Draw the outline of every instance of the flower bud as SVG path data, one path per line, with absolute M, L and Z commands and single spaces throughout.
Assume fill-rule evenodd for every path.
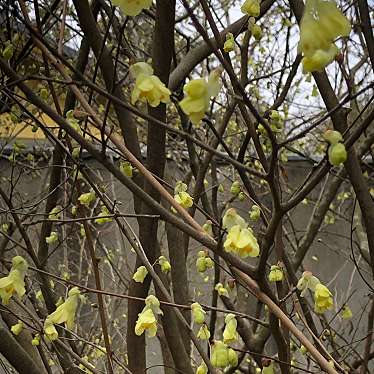
M 347 157 L 347 152 L 345 148 L 344 144 L 341 143 L 331 144 L 328 150 L 328 158 L 331 165 L 338 166 L 346 161 Z
M 241 191 L 241 187 L 239 182 L 238 181 L 234 181 L 231 186 L 230 190 L 233 195 L 238 195 Z
M 18 323 L 12 326 L 11 327 L 11 331 L 14 335 L 18 336 L 21 332 L 23 329 L 23 322 L 19 320 L 18 319 Z
M 258 41 L 262 38 L 262 30 L 260 26 L 256 24 L 252 24 L 250 30 L 254 38 Z
M 139 266 L 133 276 L 133 280 L 136 282 L 141 283 L 143 283 L 145 278 L 148 274 L 148 271 L 145 266 Z
M 281 268 L 277 265 L 272 265 L 271 268 L 268 278 L 270 282 L 278 282 L 283 280 L 284 278 L 283 272 Z
M 226 36 L 226 40 L 224 44 L 224 51 L 228 53 L 229 52 L 233 51 L 234 49 L 235 44 L 234 37 L 232 33 L 227 33 Z
M 203 324 L 205 320 L 205 315 L 206 313 L 199 303 L 196 302 L 192 304 L 191 303 L 191 307 L 193 319 L 195 323 L 199 324 Z
M 327 130 L 324 134 L 323 136 L 326 141 L 332 145 L 337 143 L 339 142 L 343 142 L 343 138 L 340 132 L 333 130 Z

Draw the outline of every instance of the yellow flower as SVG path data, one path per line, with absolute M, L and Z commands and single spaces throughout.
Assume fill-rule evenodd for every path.
M 148 331 L 148 336 L 151 337 L 155 336 L 157 331 L 157 323 L 156 318 L 152 310 L 153 309 L 147 309 L 143 311 L 138 315 L 138 319 L 136 323 L 135 330 L 135 334 L 139 336 L 146 330 Z
M 196 265 L 197 271 L 202 273 L 206 271 L 206 269 L 212 268 L 214 266 L 214 262 L 213 261 L 208 255 L 206 251 L 199 251 L 198 253 L 198 257 L 196 261 Z
M 102 206 L 101 208 L 101 212 L 98 215 L 99 218 L 97 218 L 95 219 L 95 223 L 99 224 L 103 224 L 108 222 L 112 222 L 113 219 L 110 217 L 106 217 L 111 214 L 106 206 Z M 102 217 L 104 218 L 101 218 Z
M 8 233 L 10 227 L 9 223 L 3 223 L 1 226 L 1 231 L 6 234 Z
M 203 361 L 197 369 L 195 374 L 208 374 L 208 369 L 205 363 Z
M 221 296 L 229 297 L 229 295 L 227 289 L 221 284 L 223 283 L 218 283 L 215 285 L 215 289 L 220 297 Z
M 0 297 L 4 305 L 8 304 L 11 297 L 12 297 L 15 292 L 20 299 L 26 292 L 24 279 L 26 272 L 28 268 L 28 264 L 24 258 L 20 256 L 15 256 L 12 260 L 12 267 L 7 277 L 0 278 Z
M 77 309 L 80 296 L 80 292 L 78 287 L 74 287 L 68 292 L 68 296 L 64 303 L 58 306 L 56 310 L 52 314 L 48 315 L 44 323 L 44 332 L 47 338 L 52 341 L 58 339 L 58 333 L 54 325 L 57 324 L 65 323 L 68 329 L 72 329 L 74 327 L 76 310 Z
M 270 282 L 278 282 L 283 280 L 284 278 L 283 271 L 280 267 L 276 265 L 272 265 L 270 271 L 268 278 Z
M 232 348 L 228 348 L 228 352 L 229 364 L 230 366 L 235 367 L 238 365 L 238 358 L 237 354 Z
M 222 220 L 222 224 L 224 229 L 229 230 L 234 226 L 238 225 L 242 228 L 246 228 L 247 224 L 243 218 L 238 214 L 234 208 L 229 208 L 225 213 Z
M 272 374 L 276 373 L 274 371 L 274 363 L 272 360 L 268 366 L 263 366 L 263 368 L 261 372 L 263 374 Z
M 227 346 L 224 342 L 220 341 L 215 341 L 212 347 L 211 352 L 211 357 L 210 359 L 213 367 L 220 368 L 224 368 L 228 366 L 229 364 L 228 348 Z
M 210 337 L 210 332 L 206 324 L 203 324 L 200 328 L 197 334 L 197 338 L 203 340 L 208 340 Z
M 238 181 L 234 181 L 231 186 L 230 188 L 230 192 L 234 195 L 238 195 L 241 191 L 241 187 L 239 182 Z
M 160 315 L 158 314 L 162 315 L 163 313 L 160 308 L 160 303 L 158 299 L 154 295 L 150 295 L 145 299 L 145 303 L 147 308 L 151 308 L 155 314 Z
M 348 36 L 351 28 L 350 23 L 346 17 L 342 14 L 333 1 L 311 0 L 307 0 L 303 17 L 300 24 L 300 38 L 298 50 L 303 53 L 304 57 L 302 61 L 305 72 L 320 71 L 327 65 L 332 62 L 338 52 L 338 49 L 333 42 L 338 36 Z
M 18 320 L 18 323 L 12 326 L 11 327 L 11 331 L 14 335 L 18 336 L 21 332 L 23 329 L 24 324 L 23 323 L 22 321 Z
M 40 345 L 40 335 L 38 334 L 36 334 L 32 340 L 31 343 L 33 346 L 37 346 Z
M 322 27 L 326 35 L 332 40 L 333 40 L 340 36 L 348 36 L 351 30 L 351 26 L 349 21 L 341 12 L 334 1 L 323 1 L 319 0 L 317 3 L 318 14 L 320 27 Z
M 138 318 L 136 322 L 135 329 L 135 335 L 141 336 L 146 329 L 148 333 L 148 337 L 154 337 L 157 332 L 157 322 L 155 314 L 163 314 L 159 307 L 159 301 L 155 296 L 151 295 L 146 298 L 145 303 L 146 304 L 141 313 L 139 313 Z
M 227 235 L 226 239 L 224 243 L 224 247 L 227 252 L 233 252 L 244 258 L 249 256 L 252 257 L 257 257 L 259 254 L 259 246 L 257 240 L 253 234 L 252 230 L 249 228 L 243 228 L 238 225 L 234 225 L 236 226 L 231 227 Z
M 241 7 L 241 12 L 245 14 L 249 15 L 253 17 L 258 17 L 260 13 L 260 1 L 258 0 L 246 0 Z
M 307 348 L 303 345 L 301 345 L 299 349 L 299 352 L 303 355 L 304 355 L 308 352 Z
M 188 192 L 182 192 L 184 191 L 180 192 L 176 195 L 174 197 L 175 201 L 180 205 L 185 208 L 190 208 L 193 204 L 193 199 L 189 194 Z
M 164 273 L 168 273 L 171 269 L 171 265 L 169 261 L 163 256 L 160 256 L 158 260 L 158 262 L 161 268 L 161 271 Z
M 112 0 L 113 5 L 115 6 L 119 6 L 121 10 L 125 15 L 130 16 L 135 16 L 139 14 L 140 14 L 143 9 L 148 9 L 150 8 L 152 4 L 152 0 Z
M 261 211 L 258 205 L 253 205 L 249 214 L 250 221 L 257 222 L 261 215 Z
M 166 104 L 170 102 L 170 96 L 171 92 L 165 85 L 157 76 L 153 75 L 153 70 L 151 66 L 144 62 L 140 62 L 130 66 L 130 71 L 131 75 L 136 79 L 135 86 L 132 92 L 131 97 L 131 102 L 133 105 L 139 100 L 144 102 L 148 102 L 149 105 L 153 107 L 157 107 L 161 102 Z
M 349 306 L 348 305 L 344 305 L 341 312 L 341 318 L 345 320 L 351 319 L 353 315 L 353 314 Z
M 225 318 L 225 328 L 223 334 L 223 339 L 224 343 L 231 343 L 237 340 L 238 339 L 237 326 L 237 321 L 235 315 L 231 313 L 229 313 Z
M 121 163 L 120 161 L 120 171 L 125 175 L 130 178 L 133 176 L 133 168 L 130 162 L 126 161 L 122 161 Z
M 332 145 L 337 143 L 339 142 L 343 142 L 343 138 L 340 132 L 339 131 L 331 130 L 327 130 L 324 134 L 323 136 L 326 141 Z
M 312 274 L 312 273 L 308 271 L 304 271 L 302 276 L 299 280 L 297 284 L 297 289 L 301 291 L 301 296 L 304 297 L 309 288 L 311 291 L 315 291 L 316 285 L 320 283 L 319 279 Z
M 212 221 L 211 220 L 207 220 L 205 224 L 202 227 L 205 232 L 210 236 L 213 236 L 212 223 Z
M 214 341 L 211 351 L 211 360 L 212 366 L 218 368 L 224 368 L 228 366 L 237 366 L 238 360 L 237 354 L 233 349 L 228 347 L 224 342 L 220 341 Z
M 186 184 L 182 181 L 177 181 L 174 189 L 174 193 L 177 194 L 181 192 L 186 192 L 188 188 Z
M 206 313 L 199 303 L 196 302 L 192 304 L 191 303 L 191 307 L 193 319 L 195 323 L 199 324 L 203 324 L 205 320 L 205 315 Z
M 148 274 L 148 271 L 145 266 L 139 266 L 133 276 L 133 280 L 136 282 L 141 283 L 143 283 L 145 278 Z
M 48 237 L 47 236 L 45 240 L 47 244 L 53 244 L 57 242 L 58 240 L 58 236 L 57 232 L 53 231 L 52 231 Z
M 258 41 L 261 39 L 262 35 L 262 30 L 260 26 L 256 24 L 251 24 L 251 26 L 250 30 L 254 38 Z
M 48 219 L 51 220 L 56 220 L 60 219 L 62 210 L 62 207 L 59 205 L 58 205 L 52 209 L 49 214 Z
M 332 295 L 328 288 L 322 284 L 320 283 L 316 285 L 314 293 L 315 309 L 316 313 L 320 313 L 321 314 L 328 310 L 332 309 L 333 307 L 333 302 Z
M 85 193 L 79 196 L 78 201 L 79 199 L 80 204 L 81 204 L 87 207 L 93 202 L 96 198 L 95 192 L 91 191 L 92 192 Z
M 346 161 L 347 157 L 347 152 L 343 143 L 337 143 L 329 146 L 328 151 L 328 158 L 331 165 L 338 166 Z
M 223 49 L 224 49 L 224 51 L 228 53 L 229 52 L 233 51 L 235 46 L 235 42 L 234 37 L 232 33 L 227 33 L 226 36 L 226 38 Z
M 240 201 L 244 201 L 246 199 L 246 195 L 245 193 L 241 191 L 238 195 L 239 202 Z
M 321 71 L 334 60 L 339 50 L 335 45 L 336 44 L 331 44 L 328 49 L 319 49 L 314 52 L 310 57 L 305 57 L 302 59 L 303 69 L 303 73 L 308 72 Z
M 77 214 L 78 209 L 77 206 L 73 206 L 71 209 L 71 212 L 72 216 L 76 216 Z
M 35 295 L 36 299 L 40 301 L 40 302 L 44 302 L 44 298 L 43 294 L 41 290 L 38 290 Z
M 189 118 L 194 125 L 198 125 L 203 118 L 205 114 L 209 107 L 210 98 L 215 97 L 218 93 L 220 89 L 219 77 L 220 77 L 221 70 L 217 69 L 211 72 L 209 76 L 208 81 L 202 78 L 189 81 L 184 87 L 185 98 L 179 103 L 181 108 L 185 114 L 187 114 Z

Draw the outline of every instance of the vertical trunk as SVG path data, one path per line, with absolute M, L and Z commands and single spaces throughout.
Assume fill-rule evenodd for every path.
M 174 46 L 174 36 L 175 0 L 169 0 L 167 1 L 157 1 L 156 6 L 156 15 L 154 33 L 152 58 L 153 64 L 154 74 L 158 76 L 166 85 L 169 79 L 170 68 Z M 135 374 L 139 374 L 144 373 L 146 366 L 146 359 L 144 335 L 139 337 L 135 335 L 134 327 L 138 316 L 143 306 L 141 303 L 129 300 L 128 308 L 127 350 L 129 362 L 129 369 Z M 150 122 L 148 123 L 147 146 L 147 164 L 148 170 L 158 177 L 163 178 L 166 157 L 165 154 L 165 142 L 166 136 L 165 129 Z M 158 219 L 146 220 L 140 220 L 139 231 L 139 238 L 151 264 L 155 261 L 156 254 Z M 150 279 L 141 284 L 131 281 L 129 288 L 129 295 L 143 298 L 147 296 L 150 284 Z M 166 121 L 166 107 L 163 103 L 156 108 L 149 107 L 149 113 L 158 120 Z M 145 183 L 144 190 L 157 201 L 160 201 L 159 193 L 155 191 L 149 183 Z M 143 214 L 154 214 L 153 209 L 150 209 L 147 205 L 143 204 L 141 210 Z M 138 258 L 135 265 L 139 267 L 142 263 Z M 164 328 L 169 328 L 165 323 Z M 167 330 L 164 335 L 168 336 Z M 170 349 L 174 348 L 169 346 Z

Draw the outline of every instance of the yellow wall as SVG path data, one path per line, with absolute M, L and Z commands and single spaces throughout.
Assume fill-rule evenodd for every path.
M 39 129 L 35 132 L 32 131 L 32 125 L 29 124 L 23 121 L 15 124 L 11 119 L 9 113 L 4 113 L 0 115 L 0 139 L 14 139 L 37 140 L 42 140 L 46 139 L 46 138 L 42 130 Z M 37 118 L 45 125 L 53 129 L 58 129 L 58 127 L 47 115 L 43 114 Z M 89 132 L 95 136 L 100 138 L 100 131 L 95 128 L 89 127 Z
M 45 139 L 44 133 L 39 129 L 36 132 L 32 132 L 32 126 L 25 122 L 15 123 L 11 120 L 9 113 L 4 113 L 0 115 L 0 138 L 6 138 L 29 139 L 33 139 L 38 140 Z M 41 116 L 40 120 L 47 125 L 55 127 L 52 121 L 48 118 L 46 119 Z

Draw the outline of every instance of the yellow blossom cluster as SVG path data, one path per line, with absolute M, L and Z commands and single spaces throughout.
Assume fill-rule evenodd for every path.
M 197 334 L 197 338 L 201 340 L 209 340 L 209 339 L 211 335 L 208 326 L 204 323 L 200 328 Z
M 83 205 L 87 207 L 96 199 L 96 195 L 94 191 L 89 192 L 81 194 L 78 198 L 78 202 L 79 201 L 81 205 Z
M 347 152 L 343 143 L 343 138 L 340 132 L 333 130 L 327 130 L 324 134 L 324 139 L 330 144 L 328 150 L 328 158 L 331 165 L 338 166 L 346 161 L 347 157 Z
M 57 220 L 61 218 L 62 207 L 60 205 L 56 205 L 49 213 L 48 218 L 50 220 Z
M 51 245 L 52 244 L 56 243 L 58 240 L 58 236 L 57 232 L 53 231 L 51 231 L 50 235 L 45 238 L 46 243 Z
M 44 323 L 44 333 L 47 339 L 51 341 L 58 339 L 58 333 L 55 327 L 55 323 L 56 324 L 66 323 L 67 328 L 72 329 L 75 323 L 75 316 L 79 301 L 81 295 L 78 287 L 73 287 L 68 293 L 67 299 L 61 304 L 57 308 L 54 312 L 48 315 Z
M 258 0 L 247 0 L 242 4 L 241 9 L 242 13 L 246 14 L 252 17 L 258 17 L 260 14 L 260 1 Z
M 166 258 L 165 256 L 161 256 L 158 258 L 158 262 L 161 268 L 161 270 L 163 273 L 167 273 L 170 272 L 171 268 L 171 264 L 170 263 Z
M 302 61 L 304 72 L 322 71 L 326 66 L 332 62 L 339 51 L 333 41 L 340 36 L 348 36 L 351 28 L 349 20 L 345 17 L 337 7 L 334 1 L 316 0 L 306 0 L 304 13 L 300 25 L 300 39 L 298 49 L 304 56 Z
M 145 266 L 139 266 L 133 276 L 133 280 L 138 283 L 143 283 L 145 278 L 148 274 L 148 271 Z
M 126 161 L 121 161 L 120 164 L 120 171 L 125 175 L 130 178 L 133 176 L 133 168 L 130 162 Z
M 184 87 L 185 98 L 179 103 L 180 107 L 194 125 L 199 125 L 209 107 L 210 98 L 217 95 L 221 86 L 219 80 L 221 73 L 221 69 L 215 69 L 210 74 L 208 80 L 203 78 L 191 80 Z
M 318 278 L 314 276 L 311 272 L 305 271 L 302 276 L 298 282 L 297 287 L 301 291 L 301 296 L 304 297 L 307 291 L 310 290 L 313 292 L 314 303 L 314 308 L 316 313 L 321 314 L 333 308 L 333 304 L 334 306 L 332 295 L 328 288 L 320 282 Z
M 157 332 L 157 322 L 156 315 L 162 315 L 163 313 L 160 308 L 160 303 L 158 299 L 153 295 L 149 295 L 145 300 L 145 306 L 142 311 L 138 316 L 135 327 L 135 334 L 141 336 L 146 329 L 148 333 L 148 337 L 154 337 Z
M 0 278 L 0 297 L 4 305 L 8 304 L 11 297 L 15 294 L 20 298 L 26 293 L 24 280 L 26 272 L 28 268 L 27 261 L 23 257 L 19 256 L 15 256 L 12 260 L 12 267 L 9 273 L 6 277 Z
M 100 224 L 109 223 L 107 222 L 112 222 L 113 219 L 110 217 L 107 216 L 111 215 L 111 214 L 106 206 L 102 206 L 101 208 L 101 212 L 98 214 L 98 218 L 95 219 L 95 223 Z
M 269 273 L 268 278 L 270 282 L 278 282 L 283 280 L 284 278 L 284 276 L 283 271 L 281 267 L 277 265 L 272 265 Z
M 248 226 L 244 219 L 238 215 L 235 209 L 231 208 L 232 209 L 228 209 L 223 218 L 223 227 L 228 230 L 228 231 L 224 245 L 224 249 L 228 252 L 232 252 L 237 254 L 241 257 L 257 257 L 259 254 L 259 246 L 256 238 L 253 233 L 252 229 Z
M 188 208 L 192 207 L 193 203 L 193 199 L 187 191 L 187 185 L 181 181 L 178 181 L 174 189 L 174 198 L 176 202 L 184 208 Z M 172 208 L 173 212 L 175 212 L 175 208 Z
M 214 341 L 211 350 L 211 355 L 210 360 L 213 367 L 218 368 L 224 368 L 230 366 L 237 366 L 238 360 L 237 353 L 233 349 L 229 347 L 222 341 Z
M 234 35 L 231 33 L 227 33 L 226 35 L 226 39 L 223 47 L 224 51 L 228 53 L 234 50 L 235 44 Z
M 135 86 L 132 92 L 131 97 L 131 102 L 133 105 L 138 101 L 147 102 L 150 106 L 155 107 L 159 106 L 161 102 L 166 104 L 170 102 L 170 96 L 171 92 L 159 78 L 155 75 L 153 75 L 153 68 L 148 64 L 144 62 L 139 62 L 130 66 L 130 74 L 136 79 Z
M 230 313 L 226 315 L 225 320 L 225 328 L 223 332 L 223 340 L 225 344 L 231 343 L 236 341 L 238 339 L 237 326 L 237 321 L 235 315 L 231 313 Z
M 214 266 L 214 262 L 213 261 L 208 255 L 206 251 L 199 251 L 197 256 L 198 256 L 197 260 L 196 261 L 196 268 L 198 272 L 203 273 L 208 269 L 212 268 Z

